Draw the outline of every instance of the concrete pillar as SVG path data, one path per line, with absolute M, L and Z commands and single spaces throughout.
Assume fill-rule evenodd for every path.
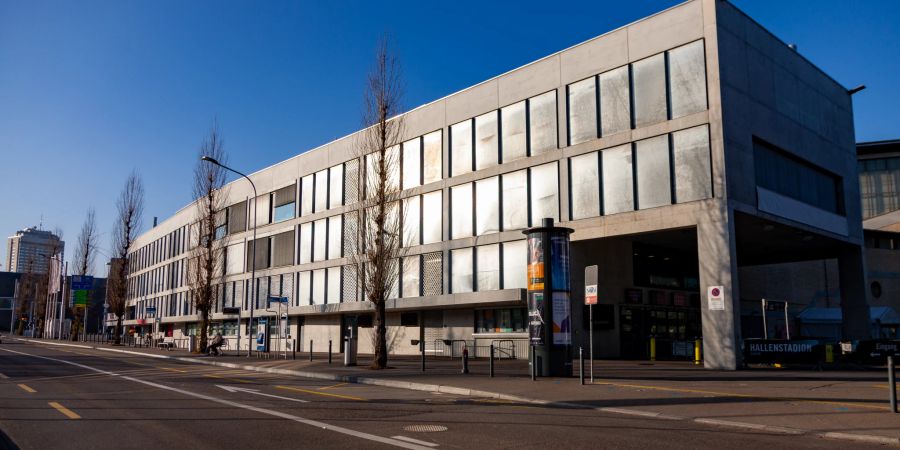
M 871 339 L 871 334 L 869 306 L 866 299 L 866 292 L 867 286 L 865 274 L 865 263 L 862 248 L 854 245 L 841 250 L 838 259 L 841 306 L 843 319 L 842 330 L 842 336 L 843 340 L 864 339 Z
M 719 215 L 711 214 L 708 221 L 700 221 L 697 231 L 700 291 L 701 295 L 701 321 L 703 337 L 703 354 L 704 366 L 709 369 L 736 370 L 741 360 L 742 344 L 740 326 L 740 303 L 735 245 L 735 233 L 733 223 L 733 211 Z M 724 294 L 724 310 L 710 310 L 707 295 L 708 288 L 712 286 L 721 286 Z

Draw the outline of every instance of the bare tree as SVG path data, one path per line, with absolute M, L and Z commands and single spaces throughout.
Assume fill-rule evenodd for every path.
M 87 212 L 87 215 L 80 231 L 75 252 L 73 263 L 75 275 L 85 276 L 92 274 L 95 261 L 99 235 L 97 231 L 94 208 L 90 207 Z M 83 320 L 85 311 L 90 305 L 92 291 L 88 291 L 88 302 L 83 309 L 75 306 L 73 313 L 72 340 L 77 340 Z
M 362 168 L 359 172 L 360 184 L 363 188 L 359 212 L 363 219 L 350 224 L 347 234 L 354 254 L 350 256 L 358 285 L 362 290 L 365 299 L 374 305 L 374 357 L 371 366 L 374 370 L 387 368 L 388 353 L 385 306 L 386 301 L 396 287 L 400 268 L 401 246 L 401 226 L 399 202 L 399 174 L 400 158 L 399 145 L 403 132 L 403 122 L 401 113 L 402 86 L 399 62 L 391 52 L 386 39 L 382 39 L 378 48 L 375 65 L 368 76 L 364 101 L 363 124 L 365 128 L 358 136 L 356 151 Z
M 144 190 L 142 181 L 137 171 L 132 171 L 129 175 L 117 202 L 117 216 L 113 231 L 113 248 L 116 255 L 116 264 L 110 266 L 112 270 L 108 282 L 108 293 L 107 297 L 111 312 L 116 315 L 115 344 L 121 344 L 121 338 L 123 317 L 125 313 L 128 287 L 127 278 L 130 269 L 128 255 L 130 249 L 141 228 L 144 205 Z
M 225 222 L 226 216 L 224 206 L 226 194 L 223 190 L 225 179 L 225 169 L 216 164 L 211 164 L 198 158 L 194 171 L 193 195 L 196 200 L 197 215 L 196 222 L 191 228 L 194 235 L 192 243 L 196 244 L 189 253 L 187 284 L 189 288 L 192 301 L 200 316 L 200 331 L 199 348 L 203 349 L 207 347 L 210 312 L 215 300 L 217 286 L 222 283 L 224 276 L 224 234 L 216 232 L 226 226 Z M 215 122 L 199 149 L 199 156 L 209 156 L 225 165 L 226 161 L 222 137 Z

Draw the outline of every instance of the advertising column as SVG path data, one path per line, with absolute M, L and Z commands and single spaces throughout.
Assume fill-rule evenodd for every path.
M 569 228 L 555 227 L 552 219 L 544 218 L 541 226 L 522 231 L 527 235 L 528 251 L 527 271 L 528 305 L 528 324 L 530 340 L 535 349 L 534 362 L 538 376 L 569 376 L 571 372 L 570 348 L 571 344 L 571 323 L 569 257 L 569 234 L 573 231 Z

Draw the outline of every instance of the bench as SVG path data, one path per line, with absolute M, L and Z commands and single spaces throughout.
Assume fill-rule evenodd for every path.
M 157 347 L 160 348 L 164 348 L 169 351 L 170 351 L 175 348 L 175 342 L 171 340 L 169 340 L 161 339 L 157 341 Z

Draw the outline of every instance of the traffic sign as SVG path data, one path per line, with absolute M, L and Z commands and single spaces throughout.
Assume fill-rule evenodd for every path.
M 288 297 L 269 296 L 268 298 L 268 302 L 271 303 L 282 303 L 287 304 L 289 301 Z

